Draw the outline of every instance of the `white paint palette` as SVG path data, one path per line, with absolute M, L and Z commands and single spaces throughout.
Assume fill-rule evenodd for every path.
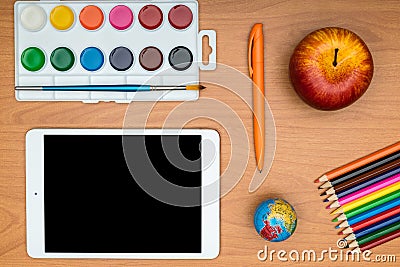
M 113 85 L 149 85 L 156 86 L 194 84 L 199 83 L 199 70 L 214 70 L 216 65 L 216 33 L 210 30 L 198 31 L 198 3 L 194 0 L 177 1 L 160 0 L 154 1 L 17 1 L 14 6 L 15 48 L 15 87 L 45 87 Z M 197 100 L 200 92 L 187 90 L 163 92 L 158 91 L 146 92 L 71 91 L 16 90 L 15 95 L 18 101 L 81 101 L 86 102 L 113 101 L 123 103 L 134 101 L 153 101 L 158 100 L 170 101 Z M 208 36 L 212 52 L 207 65 L 202 64 L 202 36 Z

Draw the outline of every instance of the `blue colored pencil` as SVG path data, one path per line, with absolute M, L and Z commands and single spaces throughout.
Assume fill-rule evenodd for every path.
M 359 214 L 348 219 L 347 220 L 348 224 L 351 225 L 352 225 L 366 219 L 376 215 L 382 212 L 384 212 L 390 209 L 395 207 L 400 206 L 400 198 L 396 199 L 395 199 L 377 207 Z
M 359 238 L 375 231 L 390 225 L 393 224 L 400 222 L 400 214 L 395 215 L 387 219 L 377 223 L 370 225 L 370 226 L 355 232 L 354 233 L 357 239 L 358 238 Z M 349 227 L 347 228 L 338 234 L 349 234 L 353 233 L 353 230 L 350 228 L 352 227 Z

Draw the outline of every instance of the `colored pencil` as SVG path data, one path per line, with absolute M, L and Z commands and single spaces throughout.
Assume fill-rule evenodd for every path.
M 400 173 L 400 159 L 396 161 L 398 161 L 399 166 L 391 168 L 387 165 L 383 166 L 384 170 L 377 171 L 373 170 L 367 173 L 351 179 L 335 186 L 330 188 L 320 195 L 320 196 L 335 194 L 339 197 L 341 197 L 373 184 L 383 180 L 396 174 Z
M 348 245 L 350 240 L 351 241 L 356 240 L 356 237 L 354 233 L 350 234 L 344 238 L 347 242 L 348 240 Z
M 327 190 L 320 194 L 320 196 L 330 195 L 335 193 L 335 191 L 333 187 L 328 188 Z M 321 189 L 323 188 L 318 188 Z
M 349 244 L 349 248 L 365 244 L 366 243 L 370 242 L 380 237 L 398 230 L 400 230 L 400 222 L 397 223 L 393 224 L 392 224 L 379 230 L 373 232 L 358 239 L 356 238 L 354 234 L 352 234 L 345 238 L 348 241 L 355 240 L 358 242 L 353 242 Z
M 343 221 L 347 219 L 347 217 L 345 213 L 344 213 L 342 214 L 341 214 L 337 217 L 333 219 L 332 218 L 332 222 L 334 222 Z
M 388 175 L 387 177 L 392 176 L 387 174 L 390 172 L 393 175 L 399 172 L 400 172 L 400 158 L 397 159 L 389 162 L 388 163 L 361 175 L 346 181 L 335 186 L 335 190 L 337 193 L 342 191 L 348 188 L 353 187 L 358 184 L 371 180 L 376 177 L 384 174 Z M 396 172 L 392 172 L 392 171 L 397 169 L 398 171 Z
M 400 236 L 400 141 L 392 145 L 335 169 L 328 172 L 314 181 L 322 183 L 318 189 L 326 189 L 320 196 L 326 196 L 324 202 L 332 202 L 326 209 L 337 208 L 330 213 L 339 215 L 332 222 L 340 222 L 335 228 L 343 228 L 338 234 L 345 235 L 350 248 L 356 247 L 355 251 L 360 252 L 374 247 L 389 241 Z
M 387 195 L 381 197 L 372 202 L 370 202 L 349 211 L 345 212 L 344 212 L 342 207 L 339 208 L 331 212 L 330 214 L 338 214 L 345 213 L 347 218 L 350 218 L 359 214 L 366 211 L 388 202 L 398 198 L 400 198 L 400 190 L 396 190 L 396 191 Z
M 336 194 L 329 197 L 325 200 L 331 201 L 338 200 L 341 205 L 343 205 L 356 200 L 362 197 L 372 193 L 381 189 L 389 186 L 395 183 L 400 181 L 400 174 L 396 174 L 396 175 L 390 177 L 377 183 L 371 185 L 355 192 L 345 196 L 338 198 Z
M 380 213 L 398 206 L 400 206 L 400 198 L 396 198 L 396 199 L 390 201 L 371 209 L 349 218 L 346 216 L 346 212 L 340 215 L 331 222 L 334 222 L 346 220 L 351 225 L 371 217 L 376 215 Z
M 382 189 L 376 191 L 370 194 L 356 200 L 352 202 L 345 204 L 341 206 L 340 204 L 339 201 L 334 201 L 331 205 L 327 206 L 327 209 L 331 208 L 335 208 L 340 206 L 342 207 L 343 211 L 345 212 L 351 210 L 369 202 L 373 201 L 381 197 L 389 194 L 395 191 L 400 190 L 400 181 Z
M 375 247 L 390 241 L 398 237 L 400 237 L 400 230 L 397 230 L 393 232 L 380 237 L 381 238 L 374 239 L 374 240 L 359 246 L 359 250 L 362 251 L 368 250 Z
M 319 187 L 319 189 L 327 188 L 330 187 L 335 186 L 348 180 L 361 175 L 369 171 L 371 171 L 388 163 L 400 158 L 400 152 L 396 152 L 396 153 L 390 155 L 386 157 L 380 159 L 371 163 L 356 169 L 353 171 L 346 173 L 345 174 L 332 179 L 332 180 L 326 182 Z
M 398 214 L 400 214 L 400 206 L 397 206 L 381 213 L 375 215 L 369 218 L 367 218 L 361 221 L 354 224 L 349 224 L 348 221 L 345 221 L 340 224 L 335 228 L 339 229 L 337 228 L 351 227 L 353 231 L 357 231 L 367 227 L 373 224 L 387 219 Z
M 340 190 L 336 191 L 336 188 L 332 187 L 328 191 L 332 189 L 335 192 L 331 193 L 334 194 L 339 198 L 348 195 L 361 189 L 386 179 L 392 176 L 400 173 L 400 167 L 395 169 L 394 169 L 381 175 L 375 176 L 375 177 L 371 179 L 366 181 L 362 181 L 358 184 L 352 187 L 347 188 L 343 190 Z
M 395 223 L 399 222 L 400 220 L 400 215 L 398 214 L 396 215 L 384 220 L 369 226 L 369 227 L 361 229 L 362 230 L 355 231 L 350 227 L 349 227 L 338 233 L 339 235 L 344 234 L 349 234 L 353 233 L 355 234 L 357 238 L 359 238 L 366 235 Z
M 335 178 L 339 176 L 352 171 L 365 165 L 380 159 L 386 156 L 396 152 L 400 151 L 400 142 L 398 142 L 394 144 L 377 151 L 359 159 L 354 161 L 335 169 L 328 172 L 319 178 L 314 182 L 318 183 L 323 182 L 334 179 Z

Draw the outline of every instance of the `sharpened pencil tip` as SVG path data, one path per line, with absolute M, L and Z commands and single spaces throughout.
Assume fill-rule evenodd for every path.
M 343 209 L 342 208 L 338 208 L 334 210 L 329 214 L 333 215 L 334 214 L 338 214 L 343 213 Z
M 333 202 L 329 205 L 329 208 L 336 208 L 340 207 L 340 204 L 337 200 Z
M 337 229 L 341 228 L 340 225 L 336 225 L 335 228 L 336 229 Z
M 331 221 L 333 222 L 338 222 L 338 218 L 336 218 Z
M 337 234 L 339 235 L 343 235 L 343 231 L 341 231 Z
M 329 202 L 328 198 L 327 198 L 322 201 L 324 202 Z
M 326 191 L 321 194 L 320 195 L 320 196 L 324 196 L 327 195 Z
M 319 186 L 319 189 L 328 189 L 332 187 L 330 186 L 332 186 L 330 182 L 325 182 Z
M 324 175 L 320 177 L 313 182 L 315 183 L 319 183 L 328 181 L 328 179 L 326 175 Z

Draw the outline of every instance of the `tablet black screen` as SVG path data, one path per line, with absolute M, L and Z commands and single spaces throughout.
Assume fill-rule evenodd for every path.
M 61 253 L 201 253 L 201 206 L 184 207 L 165 203 L 152 197 L 143 190 L 132 176 L 125 160 L 121 136 L 113 135 L 102 136 L 74 135 L 44 135 L 44 195 L 45 251 Z M 124 139 L 129 141 L 129 151 L 139 158 L 145 151 L 154 167 L 168 182 L 184 187 L 192 187 L 194 193 L 186 196 L 200 202 L 201 195 L 201 153 L 199 148 L 201 140 L 201 135 L 157 136 L 125 136 Z M 164 152 L 162 142 L 171 143 L 176 142 L 177 137 L 182 156 L 198 165 L 196 171 L 184 170 L 170 161 Z M 134 173 L 142 178 L 153 179 L 145 164 Z M 144 152 L 142 147 L 143 141 L 146 148 Z

